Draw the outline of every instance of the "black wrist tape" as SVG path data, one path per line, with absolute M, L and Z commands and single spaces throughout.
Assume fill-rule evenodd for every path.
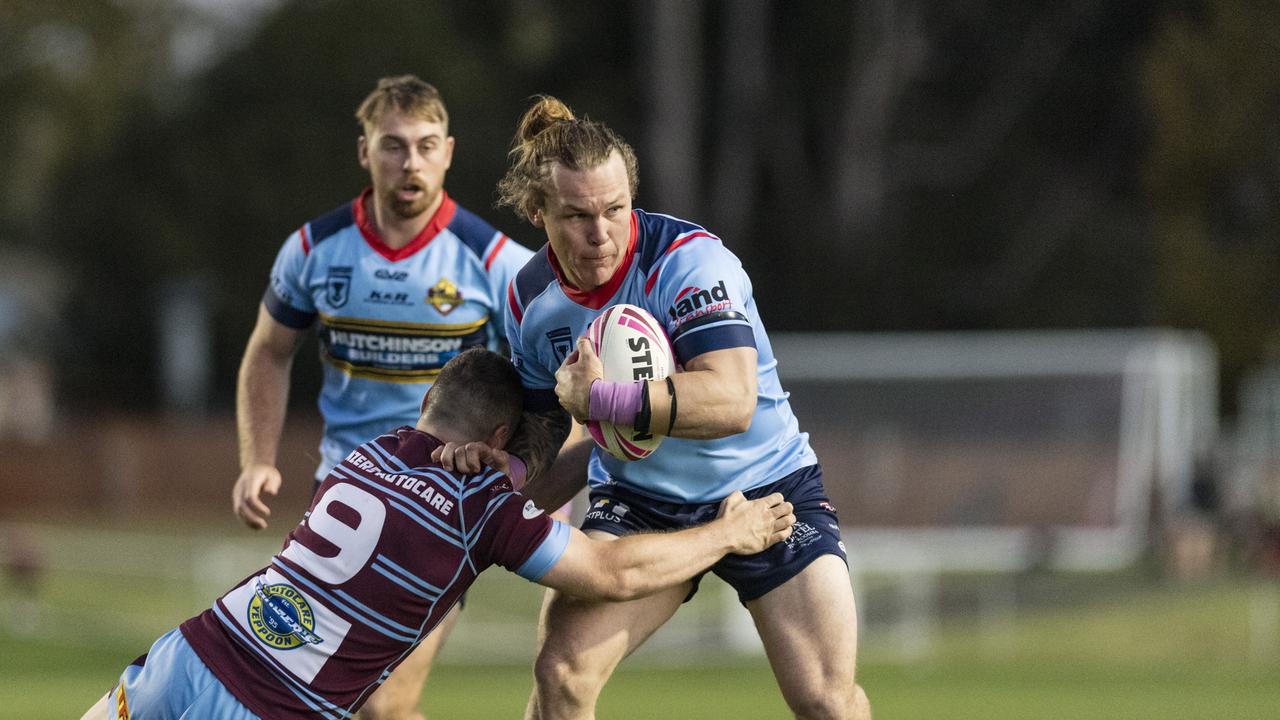
M 638 433 L 646 435 L 650 433 L 651 417 L 651 404 L 647 381 L 641 381 L 641 406 L 636 415 L 633 427 Z
M 674 383 L 669 375 L 666 379 L 666 383 L 670 399 L 670 405 L 669 422 L 666 435 L 670 436 L 676 422 L 677 410 L 677 401 Z

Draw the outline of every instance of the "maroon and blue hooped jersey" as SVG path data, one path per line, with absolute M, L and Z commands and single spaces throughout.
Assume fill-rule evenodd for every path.
M 397 426 L 416 423 L 423 394 L 446 362 L 468 347 L 485 346 L 495 350 L 502 336 L 507 284 L 532 253 L 447 197 L 421 233 L 404 248 L 392 249 L 382 241 L 365 210 L 369 189 L 358 198 L 304 225 L 286 240 L 276 259 L 263 303 L 275 321 L 299 330 L 317 325 L 325 376 L 318 403 L 326 426 L 316 478 L 320 478 L 357 444 Z
M 757 402 L 750 427 L 746 432 L 710 441 L 668 437 L 651 456 L 627 463 L 595 449 L 588 472 L 592 486 L 620 483 L 651 497 L 678 503 L 716 502 L 736 490 L 748 490 L 777 480 L 818 461 L 794 417 L 777 375 L 775 358 L 754 301 L 751 283 L 739 260 L 716 237 L 701 227 L 670 216 L 633 210 L 629 243 L 621 264 L 609 282 L 592 292 L 582 293 L 566 283 L 554 253 L 545 245 L 521 270 L 508 290 L 507 335 L 533 410 L 557 407 L 554 373 L 593 319 L 611 305 L 626 303 L 643 307 L 663 324 L 679 365 L 712 350 L 753 346 L 757 352 Z
M 571 531 L 513 491 L 509 478 L 493 470 L 466 476 L 445 471 L 429 458 L 439 439 L 406 426 L 356 448 L 332 470 L 316 492 L 311 508 L 270 564 L 218 599 L 210 609 L 184 623 L 180 629 L 206 666 L 248 708 L 265 718 L 348 718 L 444 616 L 483 570 L 496 564 L 536 582 L 562 557 Z

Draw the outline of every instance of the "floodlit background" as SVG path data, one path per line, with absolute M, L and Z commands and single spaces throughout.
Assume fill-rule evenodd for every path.
M 300 351 L 281 462 L 287 480 L 268 531 L 252 533 L 231 516 L 229 494 L 238 470 L 233 412 L 235 374 L 275 252 L 296 226 L 354 197 L 368 180 L 356 162 L 354 109 L 380 76 L 413 72 L 442 89 L 458 145 L 446 187 L 457 200 L 530 248 L 541 243 L 535 229 L 492 207 L 514 125 L 533 93 L 549 93 L 615 128 L 637 148 L 641 166 L 637 206 L 690 218 L 719 234 L 748 270 L 798 416 L 819 453 L 845 530 L 860 607 L 860 677 L 880 718 L 1266 718 L 1280 707 L 1280 108 L 1280 5 L 1262 0 L 1051 3 L 713 0 L 392 2 L 249 0 L 1 0 L 0 5 L 0 671 L 0 705 L 17 718 L 65 718 L 85 709 L 150 642 L 266 560 L 307 503 L 319 434 L 315 343 Z M 775 718 L 787 715 L 747 615 L 712 578 L 696 599 L 618 672 L 602 698 L 601 717 Z M 433 718 L 517 717 L 528 693 L 539 589 L 495 572 L 483 579 L 428 688 L 424 706 Z

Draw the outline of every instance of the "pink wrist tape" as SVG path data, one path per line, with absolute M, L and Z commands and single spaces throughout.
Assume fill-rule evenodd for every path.
M 525 483 L 527 476 L 527 467 L 523 460 L 514 455 L 508 455 L 508 465 L 509 469 L 508 476 L 512 481 L 514 491 L 519 491 Z
M 599 379 L 592 382 L 590 389 L 588 420 L 605 421 L 615 424 L 630 426 L 634 424 L 636 415 L 641 410 L 644 381 L 618 382 Z

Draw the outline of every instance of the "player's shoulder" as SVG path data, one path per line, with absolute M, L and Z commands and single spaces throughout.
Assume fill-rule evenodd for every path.
M 338 235 L 343 230 L 356 224 L 353 202 L 346 202 L 306 222 L 300 229 L 304 241 L 311 249 L 323 242 Z
M 646 274 L 668 254 L 699 239 L 706 239 L 715 244 L 711 247 L 718 249 L 723 247 L 718 237 L 701 225 L 669 215 L 635 209 L 634 214 L 637 226 L 636 255 L 639 270 Z
M 491 501 L 496 500 L 504 501 L 510 499 L 516 499 L 520 498 L 516 492 L 512 481 L 510 477 L 493 468 L 486 468 L 483 474 L 484 478 L 483 484 Z
M 496 469 L 486 466 L 481 472 L 470 474 L 453 474 L 459 484 L 458 494 L 461 499 L 467 515 L 473 518 L 482 518 L 498 511 L 506 511 L 508 504 L 517 496 L 510 478 Z
M 524 310 L 540 295 L 556 283 L 556 275 L 550 261 L 547 244 L 536 251 L 518 272 L 510 287 L 511 296 L 511 307 L 518 320 L 522 318 Z
M 447 227 L 452 234 L 479 259 L 485 259 L 490 246 L 501 233 L 486 221 L 474 213 L 457 204 L 453 217 Z

